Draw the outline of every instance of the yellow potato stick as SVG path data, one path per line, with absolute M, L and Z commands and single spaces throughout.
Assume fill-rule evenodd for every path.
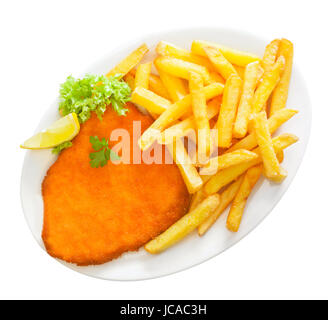
M 123 76 L 125 75 L 137 65 L 148 51 L 149 51 L 147 46 L 146 44 L 142 44 L 142 45 L 131 53 L 118 64 L 109 72 L 107 73 L 106 77 L 112 76 L 117 74 L 121 74 Z
M 175 137 L 176 138 L 188 135 L 188 133 L 192 130 L 196 130 L 196 126 L 194 117 L 192 116 L 191 116 L 168 128 L 162 132 L 160 137 L 158 138 L 158 142 L 162 144 L 169 144 L 173 142 Z M 219 105 L 218 101 L 214 98 L 208 103 L 207 108 L 207 115 L 208 119 L 211 119 L 216 116 L 219 112 L 220 105 Z
M 275 152 L 270 133 L 265 111 L 262 111 L 254 116 L 253 123 L 254 131 L 259 148 L 261 154 L 264 167 L 264 172 L 266 177 L 276 182 L 280 182 L 286 178 L 286 172 L 281 168 Z
M 187 153 L 183 143 L 180 139 L 176 139 L 174 143 L 166 146 L 168 149 L 174 161 L 177 165 L 180 171 L 188 190 L 191 194 L 196 192 L 203 186 L 203 182 L 196 169 L 193 165 L 191 160 Z
M 176 102 L 180 100 L 185 96 L 188 94 L 187 88 L 186 87 L 184 82 L 185 81 L 180 78 L 175 77 L 161 70 L 158 70 L 159 74 L 160 74 L 160 78 L 162 82 L 170 96 L 171 100 L 174 102 Z
M 132 91 L 134 90 L 135 86 L 135 77 L 130 73 L 126 74 L 124 77 L 124 81 L 128 84 Z
M 202 162 L 206 160 L 209 155 L 210 147 L 210 129 L 209 120 L 207 116 L 207 112 L 206 99 L 205 94 L 203 90 L 203 82 L 202 78 L 199 74 L 194 72 L 190 72 L 190 76 L 189 85 L 191 96 L 192 104 L 192 108 L 196 126 L 199 139 L 198 140 L 198 161 Z
M 211 81 L 208 69 L 202 66 L 189 62 L 183 60 L 165 56 L 162 56 L 155 59 L 155 64 L 157 69 L 168 73 L 173 76 L 189 80 L 189 73 L 192 71 L 200 74 L 202 77 L 206 85 L 211 83 Z
M 271 94 L 278 83 L 285 64 L 285 59 L 281 56 L 274 65 L 271 70 L 264 74 L 262 81 L 255 92 L 253 100 L 252 109 L 252 114 L 254 114 L 261 111 L 264 107 Z
M 203 223 L 198 226 L 198 232 L 199 236 L 201 236 L 205 234 L 209 229 L 216 221 L 226 209 L 235 197 L 239 189 L 243 179 L 243 175 L 234 182 L 227 187 L 220 195 L 220 202 L 219 206 L 215 210 Z
M 203 66 L 211 70 L 213 69 L 212 65 L 209 60 L 205 57 L 200 56 L 196 55 L 185 49 L 176 46 L 170 43 L 164 41 L 160 41 L 156 47 L 156 51 L 159 55 L 163 56 L 167 56 L 179 59 Z
M 140 87 L 146 89 L 150 88 L 149 87 L 149 79 L 151 71 L 151 62 L 147 62 L 149 63 L 140 64 L 137 69 L 135 77 L 135 87 Z
M 225 85 L 224 90 L 223 97 L 218 120 L 216 126 L 218 130 L 218 146 L 224 148 L 230 147 L 232 140 L 233 125 L 235 120 L 238 105 L 241 91 L 242 81 L 239 76 L 233 74 L 228 79 Z
M 152 240 L 145 245 L 145 250 L 153 254 L 159 253 L 170 247 L 182 239 L 194 230 L 219 206 L 220 200 L 219 195 L 213 195 L 208 197 L 203 201 L 193 210 L 188 213 L 175 223 L 163 233 L 161 234 L 153 240 Z
M 218 73 L 214 71 L 210 72 L 210 78 L 212 83 L 217 82 L 224 84 L 225 83 L 225 79 Z
M 192 44 L 191 51 L 195 54 L 203 56 L 207 56 L 204 50 L 204 47 L 214 47 L 220 50 L 221 52 L 230 63 L 240 66 L 244 67 L 250 63 L 256 61 L 260 61 L 261 59 L 257 56 L 253 54 L 241 51 L 234 49 L 215 43 L 207 41 L 195 40 Z
M 270 71 L 274 64 L 277 58 L 277 56 L 280 44 L 280 39 L 275 39 L 266 46 L 265 50 L 261 63 L 262 69 L 263 67 L 264 72 L 266 72 Z
M 140 138 L 138 142 L 141 150 L 145 150 L 149 148 L 153 143 L 157 139 L 158 139 L 162 131 L 185 114 L 192 111 L 191 108 L 191 95 L 189 94 L 179 101 L 173 104 L 164 112 L 160 116 L 143 134 Z M 203 88 L 207 101 L 223 93 L 223 85 L 219 83 L 214 83 Z
M 158 115 L 162 113 L 166 110 L 171 106 L 171 102 L 166 99 L 161 97 L 157 95 L 151 91 L 143 88 L 141 87 L 136 87 L 132 93 L 131 100 L 131 102 L 143 107 L 148 111 L 152 113 L 158 114 Z
M 287 100 L 290 81 L 292 71 L 293 59 L 293 44 L 288 40 L 282 38 L 280 45 L 279 52 L 278 50 L 278 55 L 283 56 L 285 60 L 285 68 L 281 76 L 280 81 L 274 91 L 272 95 L 271 105 L 270 110 L 270 115 L 274 114 L 278 110 L 285 108 Z
M 230 183 L 236 179 L 250 168 L 261 163 L 263 158 L 259 157 L 259 158 L 237 165 L 230 167 L 220 171 L 211 177 L 208 182 L 204 186 L 204 191 L 206 195 L 209 195 L 218 192 L 222 188 Z M 273 145 L 276 152 L 280 151 L 297 142 L 298 138 L 294 135 L 290 134 L 283 134 L 272 139 Z M 260 155 L 259 147 L 252 151 Z
M 247 200 L 252 190 L 259 179 L 261 175 L 263 167 L 260 165 L 248 169 L 243 179 L 239 189 L 232 203 L 227 220 L 226 225 L 227 229 L 233 232 L 237 232 L 239 228 Z
M 149 78 L 149 89 L 158 95 L 166 99 L 170 100 L 170 96 L 163 84 L 159 76 L 151 74 Z
M 246 66 L 242 91 L 240 101 L 238 108 L 236 119 L 233 130 L 233 137 L 239 138 L 243 138 L 246 134 L 248 129 L 248 124 L 252 108 L 252 102 L 254 94 L 255 89 L 258 81 L 259 65 L 261 64 L 257 61 Z
M 269 130 L 271 135 L 284 123 L 294 116 L 294 115 L 298 113 L 298 111 L 297 110 L 289 109 L 281 109 L 271 116 L 268 120 Z M 255 133 L 253 132 L 249 134 L 249 135 L 235 143 L 232 147 L 227 150 L 226 153 L 227 153 L 240 149 L 252 150 L 254 148 L 258 145 L 256 139 Z
M 204 47 L 204 50 L 209 59 L 213 65 L 215 69 L 223 78 L 227 80 L 232 74 L 238 75 L 237 71 L 235 69 L 231 63 L 226 59 L 220 51 L 219 49 L 212 47 Z
M 255 153 L 247 150 L 241 149 L 239 150 L 238 150 L 215 157 L 211 158 L 207 164 L 202 168 L 200 170 L 200 175 L 212 175 L 216 173 L 217 171 L 222 170 L 229 167 L 258 158 L 258 154 Z

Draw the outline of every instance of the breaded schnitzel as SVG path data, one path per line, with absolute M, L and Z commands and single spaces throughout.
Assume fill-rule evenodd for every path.
M 54 257 L 79 265 L 101 264 L 118 257 L 124 252 L 136 250 L 165 230 L 185 214 L 189 204 L 189 195 L 179 171 L 175 164 L 119 164 L 113 164 L 110 160 L 104 167 L 92 168 L 89 163 L 89 153 L 94 151 L 89 141 L 89 136 L 95 136 L 109 138 L 112 131 L 117 128 L 123 128 L 129 131 L 132 140 L 132 136 L 133 121 L 141 120 L 142 132 L 154 121 L 148 116 L 141 114 L 134 105 L 128 104 L 129 111 L 126 116 L 119 116 L 109 108 L 105 113 L 101 122 L 94 113 L 89 121 L 81 125 L 80 133 L 73 141 L 73 146 L 63 151 L 48 171 L 42 186 L 42 191 L 44 203 L 44 219 L 42 237 L 48 253 Z M 132 156 L 132 141 L 130 145 Z

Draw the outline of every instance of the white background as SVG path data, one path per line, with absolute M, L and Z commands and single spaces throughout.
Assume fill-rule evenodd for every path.
M 299 0 L 251 1 L 169 0 L 81 1 L 16 1 L 1 1 L 0 8 L 0 94 L 1 135 L 0 182 L 1 205 L 0 218 L 0 298 L 141 299 L 259 299 L 328 298 L 328 272 L 327 147 L 328 111 L 327 98 L 328 88 L 327 73 L 327 35 L 328 25 L 326 0 L 303 1 Z M 295 43 L 295 59 L 306 80 L 313 106 L 313 121 L 310 142 L 302 165 L 290 188 L 273 211 L 256 230 L 235 246 L 219 256 L 197 267 L 169 276 L 153 280 L 134 282 L 112 282 L 90 278 L 66 268 L 47 255 L 36 243 L 25 222 L 20 202 L 19 187 L 24 151 L 19 149 L 19 144 L 32 134 L 45 110 L 57 95 L 59 84 L 70 74 L 77 74 L 112 49 L 150 32 L 189 26 L 209 26 L 226 27 L 248 31 L 270 40 L 276 37 L 287 37 Z

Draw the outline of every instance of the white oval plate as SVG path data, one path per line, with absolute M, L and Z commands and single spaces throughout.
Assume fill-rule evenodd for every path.
M 278 132 L 286 132 L 295 134 L 300 138 L 299 142 L 286 150 L 283 165 L 288 171 L 289 175 L 281 185 L 271 183 L 263 179 L 258 183 L 247 204 L 246 210 L 238 233 L 231 233 L 225 227 L 226 211 L 206 235 L 200 237 L 194 232 L 175 246 L 158 255 L 152 255 L 141 249 L 137 252 L 123 254 L 119 259 L 97 266 L 80 267 L 57 260 L 72 269 L 87 275 L 108 280 L 139 280 L 153 278 L 166 275 L 183 270 L 203 262 L 219 254 L 236 243 L 251 231 L 267 216 L 287 190 L 298 169 L 304 154 L 309 136 L 311 123 L 311 111 L 309 99 L 304 81 L 298 69 L 294 67 L 287 107 L 299 109 L 299 113 L 280 128 Z M 175 30 L 151 35 L 143 38 L 132 44 L 114 51 L 89 68 L 86 72 L 102 74 L 107 72 L 118 62 L 144 41 L 152 51 L 147 56 L 146 60 L 152 56 L 156 43 L 161 40 L 165 40 L 186 48 L 190 47 L 192 40 L 199 39 L 217 42 L 234 48 L 251 52 L 262 56 L 265 46 L 270 39 L 264 40 L 243 32 L 226 29 L 206 28 Z M 21 188 L 22 205 L 28 225 L 40 246 L 44 248 L 41 236 L 43 217 L 43 204 L 41 192 L 41 184 L 47 170 L 56 158 L 48 149 L 39 151 L 27 151 L 22 171 Z M 47 111 L 43 117 L 36 131 L 44 128 L 58 118 L 58 100 L 56 100 Z

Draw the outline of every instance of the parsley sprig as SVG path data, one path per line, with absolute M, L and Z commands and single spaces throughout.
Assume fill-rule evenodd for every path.
M 114 161 L 119 160 L 120 158 L 117 154 L 117 153 L 110 149 L 109 146 L 109 141 L 104 138 L 100 139 L 96 136 L 90 136 L 90 144 L 91 142 L 93 148 L 96 152 L 91 153 L 89 154 L 90 160 L 90 164 L 92 168 L 96 168 L 105 166 L 109 160 Z
M 90 119 L 92 110 L 95 112 L 100 120 L 109 104 L 118 115 L 125 115 L 128 110 L 124 106 L 130 99 L 131 90 L 127 83 L 122 80 L 120 73 L 114 76 L 108 77 L 101 75 L 95 75 L 87 74 L 84 78 L 79 79 L 69 76 L 60 88 L 60 98 L 59 109 L 63 117 L 64 116 L 75 111 L 81 124 Z

